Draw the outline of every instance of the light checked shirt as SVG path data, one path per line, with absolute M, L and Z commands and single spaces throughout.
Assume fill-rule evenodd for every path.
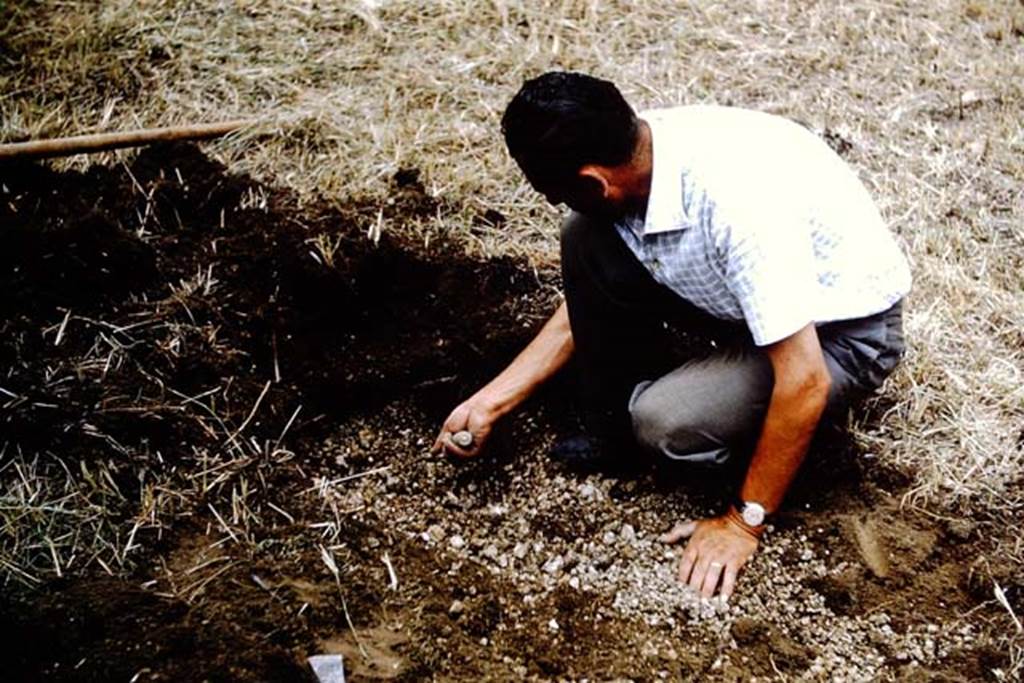
M 908 265 L 869 195 L 853 170 L 821 138 L 792 121 L 765 113 L 719 106 L 687 106 L 641 113 L 652 132 L 653 164 L 651 186 L 645 217 L 627 217 L 616 223 L 617 232 L 655 279 L 700 308 L 721 319 L 745 322 L 757 345 L 767 345 L 790 336 L 808 324 L 859 318 L 886 310 L 908 293 L 911 281 Z

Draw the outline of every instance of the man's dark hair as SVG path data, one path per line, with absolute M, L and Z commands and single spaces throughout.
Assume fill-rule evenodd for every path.
M 570 72 L 549 72 L 526 82 L 508 105 L 502 119 L 502 130 L 509 152 L 533 183 L 556 183 L 574 175 L 583 166 L 590 163 L 613 166 L 629 161 L 634 149 L 638 128 L 637 118 L 633 110 L 613 83 L 582 74 Z

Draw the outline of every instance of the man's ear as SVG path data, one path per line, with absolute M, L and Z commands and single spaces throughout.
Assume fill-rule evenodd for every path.
M 588 194 L 593 197 L 603 199 L 608 199 L 611 192 L 610 175 L 607 168 L 594 164 L 586 164 L 579 169 L 577 177 L 578 181 Z

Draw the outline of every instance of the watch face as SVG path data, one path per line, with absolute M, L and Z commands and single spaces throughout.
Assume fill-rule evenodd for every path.
M 744 522 L 753 527 L 759 526 L 764 522 L 765 516 L 765 510 L 760 504 L 751 502 L 746 502 L 743 509 L 742 514 Z

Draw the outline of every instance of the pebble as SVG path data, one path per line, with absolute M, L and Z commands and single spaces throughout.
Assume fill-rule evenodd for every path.
M 957 519 L 951 519 L 946 521 L 946 526 L 947 530 L 956 540 L 964 542 L 969 540 L 976 529 L 977 525 L 973 520 L 962 518 Z
M 545 573 L 554 575 L 562 571 L 564 560 L 560 555 L 555 555 L 548 559 L 545 563 L 542 568 Z
M 513 550 L 513 554 L 515 558 L 521 560 L 526 557 L 529 551 L 528 545 L 520 542 L 516 544 Z
M 461 549 L 465 547 L 466 543 L 464 539 L 461 535 L 456 535 L 450 536 L 449 544 L 453 549 L 457 550 Z

